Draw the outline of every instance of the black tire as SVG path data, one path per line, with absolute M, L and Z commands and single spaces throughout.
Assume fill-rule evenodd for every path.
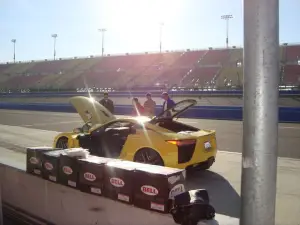
M 134 162 L 142 163 L 147 164 L 155 165 L 164 166 L 164 162 L 159 153 L 156 151 L 150 148 L 142 148 L 144 149 L 140 149 L 135 155 L 134 158 Z
M 62 137 L 58 139 L 56 143 L 56 148 L 67 149 L 68 147 L 68 138 L 66 137 Z
M 202 164 L 201 165 L 199 168 L 199 169 L 204 170 L 208 170 L 211 166 L 209 162 L 205 162 Z
M 200 170 L 207 170 L 212 166 L 215 161 L 214 157 L 209 158 L 207 161 L 206 161 L 202 163 L 199 167 Z

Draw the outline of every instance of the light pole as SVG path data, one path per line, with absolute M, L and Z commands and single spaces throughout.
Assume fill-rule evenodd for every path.
M 12 39 L 11 41 L 13 44 L 13 58 L 15 64 L 15 59 L 16 59 L 15 55 L 15 51 L 16 39 Z
M 222 19 L 226 21 L 226 46 L 228 49 L 229 41 L 229 20 L 233 18 L 233 16 L 231 15 L 222 15 L 221 18 Z
M 51 35 L 54 40 L 54 51 L 53 53 L 54 57 L 54 61 L 56 58 L 56 38 L 59 36 L 57 34 L 53 34 Z
M 160 27 L 159 33 L 159 37 L 160 45 L 159 43 L 160 50 L 160 54 L 162 51 L 162 34 L 164 23 L 161 22 L 159 25 Z
M 276 188 L 277 172 L 278 142 L 278 101 L 279 67 L 280 63 L 279 56 L 279 0 L 244 0 L 244 88 L 243 97 L 244 101 L 243 114 L 243 142 L 242 165 L 241 200 L 241 214 L 240 225 L 275 225 L 275 219 Z
M 104 55 L 104 40 L 105 32 L 108 31 L 104 28 L 98 30 L 102 33 L 102 58 Z

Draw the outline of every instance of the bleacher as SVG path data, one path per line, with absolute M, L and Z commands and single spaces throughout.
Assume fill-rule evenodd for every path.
M 5 87 L 11 89 L 20 89 L 37 87 L 38 89 L 38 82 L 44 77 L 41 75 L 22 75 L 18 76 L 14 76 L 8 79 L 4 82 L 2 83 L 2 87 Z
M 178 58 L 176 62 L 175 61 L 176 66 L 181 67 L 190 67 L 194 65 L 196 63 L 204 56 L 207 51 L 205 50 L 203 51 L 191 51 L 183 52 L 179 58 Z
M 71 88 L 75 89 L 79 87 L 93 87 L 106 88 L 110 88 L 112 85 L 114 81 L 119 79 L 119 77 L 123 75 L 123 71 L 110 70 L 112 71 L 92 72 L 88 72 L 78 77 L 69 83 L 65 84 L 64 87 L 67 88 Z
M 185 77 L 183 79 L 180 85 L 180 86 L 187 87 L 202 87 L 207 85 L 208 84 L 212 84 L 218 75 L 218 73 L 221 68 L 219 67 L 199 67 L 192 69 L 190 73 Z
M 219 49 L 217 50 L 209 50 L 202 59 L 199 63 L 204 66 L 207 65 L 221 65 L 227 62 L 225 61 L 228 60 L 229 55 L 230 51 L 227 49 Z
M 289 46 L 286 46 L 285 49 L 285 59 L 288 63 L 289 62 L 297 61 L 299 57 L 300 59 L 300 45 L 293 45 Z
M 199 88 L 212 85 L 217 88 L 221 88 L 231 86 L 241 86 L 243 82 L 243 49 L 239 48 L 231 48 L 227 49 L 214 49 L 178 51 L 174 52 L 154 53 L 132 54 L 98 57 L 81 58 L 37 61 L 0 64 L 0 89 L 7 89 L 36 88 L 42 89 L 44 88 L 61 89 L 73 89 L 86 87 L 111 88 L 137 88 L 161 85 Z M 282 45 L 280 48 L 280 56 L 282 65 L 281 76 L 281 84 L 299 86 L 300 82 L 300 68 L 299 64 L 300 50 L 300 45 Z
M 11 65 L 12 64 L 1 64 L 0 67 L 0 73 L 4 73 Z
M 227 62 L 231 64 L 234 65 L 238 62 L 243 62 L 243 49 L 241 48 L 234 48 L 236 49 L 231 49 L 230 51 L 230 55 L 229 62 Z
M 284 69 L 284 73 L 285 75 L 283 77 L 283 83 L 289 85 L 299 85 L 300 83 L 300 65 L 286 65 Z
M 225 86 L 228 84 L 232 84 L 233 86 L 237 86 L 242 85 L 243 81 L 243 69 L 242 67 L 238 67 L 233 65 L 234 66 L 230 66 L 222 68 L 218 77 L 217 82 L 217 86 Z
M 181 81 L 182 77 L 184 77 L 190 69 L 191 68 L 171 68 L 167 70 L 166 70 L 155 80 L 153 85 L 158 84 L 165 84 L 169 86 L 173 86 L 177 84 Z
M 146 87 L 156 85 L 163 76 L 163 74 L 168 72 L 170 69 L 170 67 L 176 62 L 174 61 L 178 60 L 180 56 L 181 58 L 182 52 L 176 52 L 172 53 L 168 53 L 158 54 L 155 60 L 151 63 L 144 67 L 143 71 L 138 71 L 137 68 L 133 69 L 130 74 L 132 75 L 133 74 L 132 78 L 130 81 L 132 85 L 126 85 L 129 86 L 142 86 L 140 87 L 148 86 Z

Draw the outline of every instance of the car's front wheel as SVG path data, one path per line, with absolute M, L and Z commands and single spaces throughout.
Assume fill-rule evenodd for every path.
M 62 137 L 58 139 L 56 143 L 56 148 L 67 149 L 68 147 L 68 138 L 66 137 Z
M 158 152 L 150 148 L 142 148 L 144 149 L 140 149 L 135 155 L 134 158 L 134 162 L 149 164 L 154 165 L 164 166 L 164 164 L 163 160 Z

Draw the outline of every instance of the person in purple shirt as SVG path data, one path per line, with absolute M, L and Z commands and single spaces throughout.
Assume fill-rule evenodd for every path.
M 163 92 L 162 94 L 162 98 L 164 99 L 162 112 L 166 111 L 168 109 L 172 108 L 175 104 L 175 103 L 169 96 L 167 92 Z M 167 117 L 171 116 L 170 112 L 168 112 L 167 115 L 163 115 Z

